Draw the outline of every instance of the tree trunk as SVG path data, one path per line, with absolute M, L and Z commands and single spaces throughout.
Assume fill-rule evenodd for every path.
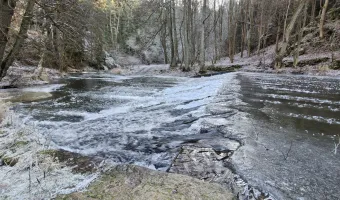
M 54 49 L 54 53 L 56 57 L 56 61 L 59 68 L 59 71 L 62 72 L 66 70 L 64 59 L 64 53 L 63 55 L 64 50 L 64 46 L 61 40 L 61 32 L 55 24 L 53 24 L 52 27 L 53 33 L 53 37 L 52 41 Z M 57 0 L 56 3 L 56 8 L 54 12 L 54 18 L 55 21 L 59 21 L 60 18 L 58 10 L 60 6 L 60 0 Z
M 173 4 L 172 9 L 173 9 L 172 16 L 172 20 L 173 32 L 174 44 L 174 48 L 176 60 L 176 65 L 179 58 L 179 53 L 178 48 L 179 44 L 178 43 L 177 32 L 176 15 L 176 0 L 171 0 Z
M 251 55 L 251 34 L 253 18 L 253 0 L 250 0 L 249 4 L 248 2 L 248 13 L 249 11 L 248 18 L 249 21 L 247 25 L 248 26 L 247 33 L 247 47 L 248 57 L 252 56 Z
M 172 12 L 173 14 L 172 0 L 170 0 L 169 3 L 168 19 L 169 29 L 170 44 L 171 50 L 171 54 L 170 67 L 172 68 L 176 67 L 176 61 L 175 46 L 174 39 L 173 22 L 172 18 L 173 16 Z
M 217 17 L 216 4 L 216 0 L 214 0 L 213 15 L 214 15 L 213 19 L 214 21 L 214 25 L 213 29 L 214 33 L 214 51 L 213 64 L 215 64 L 217 60 L 218 56 L 217 57 L 218 51 L 218 47 L 217 42 L 218 38 L 217 31 Z
M 32 12 L 34 7 L 35 1 L 36 0 L 29 0 L 26 7 L 22 22 L 21 23 L 20 30 L 17 36 L 13 46 L 6 57 L 5 57 L 1 63 L 0 70 L 0 80 L 5 76 L 9 68 L 15 60 L 15 56 L 17 55 L 20 50 L 22 44 L 27 36 L 27 32 L 32 18 Z M 6 0 L 4 1 L 1 2 L 7 2 Z
M 223 43 L 222 45 L 223 41 L 223 17 L 224 13 L 223 11 L 224 11 L 222 7 L 220 9 L 220 25 L 219 30 L 220 28 L 219 33 L 219 57 L 223 56 L 222 55 L 223 49 Z
M 246 3 L 244 1 L 240 1 L 242 2 L 241 5 L 240 9 L 241 15 L 241 19 L 242 23 L 241 28 L 242 33 L 241 34 L 241 58 L 243 58 L 244 54 L 245 43 L 246 37 L 246 27 L 247 13 L 248 13 L 246 9 L 245 10 L 246 6 Z
M 286 31 L 287 26 L 286 28 L 287 24 L 289 11 L 291 3 L 291 0 L 289 0 L 286 12 L 284 24 L 283 33 L 284 35 Z M 283 42 L 285 42 L 285 38 L 286 39 L 283 35 Z
M 263 31 L 263 23 L 264 25 L 263 21 L 264 7 L 264 0 L 262 0 L 261 5 L 261 11 L 260 24 L 258 30 L 259 30 L 258 43 L 257 49 L 257 53 L 258 57 L 260 55 L 261 43 L 263 39 L 264 36 Z
M 118 50 L 119 47 L 118 42 L 118 38 L 120 27 L 120 13 L 118 9 L 117 15 L 115 32 L 115 41 L 116 45 L 115 49 Z
M 161 13 L 162 25 L 160 38 L 162 47 L 163 49 L 164 57 L 164 61 L 167 65 L 169 63 L 168 58 L 167 47 L 167 43 L 166 45 L 167 41 L 166 42 L 167 34 L 167 19 L 166 10 L 163 6 L 161 9 Z M 164 0 L 163 3 L 164 5 Z
M 276 54 L 275 63 L 275 68 L 281 68 L 282 66 L 282 61 L 284 57 L 287 53 L 287 49 L 288 47 L 291 34 L 302 11 L 307 1 L 308 0 L 301 0 L 293 16 L 285 30 L 284 35 L 284 40 L 282 43 L 282 45 L 280 51 Z
M 279 52 L 279 43 L 280 35 L 281 27 L 279 24 L 278 27 L 276 37 L 275 49 L 275 53 L 278 54 Z
M 190 25 L 189 19 L 188 14 L 189 16 L 189 0 L 183 0 L 184 8 L 184 13 L 183 11 L 184 19 L 184 39 L 184 64 L 183 71 L 189 71 L 190 69 L 189 62 L 190 62 L 189 58 L 190 54 L 189 47 L 189 41 L 188 37 Z
M 206 14 L 207 4 L 207 0 L 203 0 L 202 13 L 202 17 L 201 21 L 202 25 L 201 30 L 201 42 L 200 59 L 200 70 L 201 72 L 205 72 L 206 71 L 205 64 L 205 28 Z
M 230 0 L 229 3 L 228 20 L 229 18 L 228 35 L 228 51 L 230 62 L 233 63 L 234 61 L 234 32 L 236 28 L 234 25 L 234 20 L 235 16 L 234 11 L 234 0 Z
M 315 20 L 316 6 L 316 0 L 311 0 L 312 4 L 311 15 L 311 21 L 314 21 Z
M 0 63 L 1 63 L 4 57 L 6 47 L 8 40 L 8 35 L 9 29 L 11 22 L 12 17 L 14 13 L 14 9 L 16 5 L 16 1 L 14 0 L 0 0 Z M 1 77 L 0 79 L 1 81 Z
M 324 37 L 324 26 L 326 15 L 327 10 L 329 2 L 329 0 L 325 0 L 325 2 L 323 6 L 321 15 L 319 29 L 320 27 L 320 38 L 323 39 Z
M 299 62 L 299 57 L 301 42 L 303 35 L 303 27 L 304 29 L 303 24 L 304 22 L 301 20 L 299 20 L 297 42 L 297 44 L 295 48 L 293 63 L 293 66 L 296 68 Z M 307 7 L 306 5 L 305 7 Z
M 195 40 L 196 38 L 196 32 L 194 31 L 196 15 L 195 16 L 196 12 L 195 11 L 197 7 L 192 3 L 196 0 L 190 0 L 188 1 L 189 3 L 189 38 L 188 36 L 189 42 L 189 47 L 190 51 L 189 52 L 191 53 L 189 57 L 190 59 L 189 58 L 190 67 L 197 61 L 196 56 L 197 49 L 196 47 L 197 41 Z

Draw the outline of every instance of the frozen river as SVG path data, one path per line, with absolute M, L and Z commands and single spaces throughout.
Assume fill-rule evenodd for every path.
M 132 77 L 90 73 L 91 74 L 74 74 L 54 85 L 34 87 L 24 91 L 52 91 L 52 97 L 37 102 L 21 103 L 15 106 L 15 110 L 27 124 L 33 124 L 39 131 L 53 142 L 53 146 L 82 154 L 100 156 L 114 163 L 132 163 L 160 170 L 166 170 L 182 144 L 198 142 L 203 139 L 212 145 L 227 135 L 233 135 L 243 142 L 242 146 L 233 154 L 231 162 L 236 172 L 252 185 L 269 192 L 278 199 L 338 199 L 340 195 L 340 155 L 333 152 L 335 142 L 339 142 L 340 128 L 340 79 L 323 77 L 285 76 L 245 73 L 234 73 L 203 78 L 147 77 L 136 76 Z M 213 123 L 222 134 L 212 134 L 204 129 L 210 129 Z

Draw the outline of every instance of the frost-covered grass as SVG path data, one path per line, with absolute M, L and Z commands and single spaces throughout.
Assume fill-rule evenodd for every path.
M 65 166 L 56 159 L 49 155 L 41 153 L 50 147 L 50 140 L 45 138 L 34 130 L 34 126 L 29 126 L 25 125 L 8 109 L 9 105 L 4 103 L 0 102 L 0 176 L 0 199 L 49 199 L 55 197 L 58 193 L 73 192 L 87 185 L 82 183 L 87 183 L 89 179 L 93 179 L 93 175 L 85 176 L 87 175 L 73 174 L 70 168 Z

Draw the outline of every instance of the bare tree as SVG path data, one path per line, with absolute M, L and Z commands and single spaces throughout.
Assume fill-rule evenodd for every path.
M 202 10 L 201 23 L 201 42 L 200 59 L 200 70 L 201 72 L 205 72 L 206 71 L 205 62 L 205 26 L 207 18 L 206 16 L 207 12 L 207 0 L 203 0 Z
M 28 0 L 21 24 L 19 32 L 16 37 L 13 45 L 8 54 L 4 57 L 1 55 L 3 58 L 1 62 L 0 69 L 0 80 L 4 77 L 5 77 L 7 72 L 9 68 L 15 60 L 15 56 L 19 53 L 20 48 L 26 37 L 32 17 L 32 12 L 34 7 L 35 1 L 36 0 Z M 1 8 L 4 9 L 3 19 L 5 23 L 5 25 L 9 26 L 8 20 L 10 20 L 13 15 L 13 8 L 15 7 L 9 7 L 11 6 L 15 6 L 15 2 L 6 0 L 2 0 L 0 5 L 5 6 Z M 5 31 L 2 35 L 1 41 L 6 41 L 8 40 L 3 37 L 8 37 L 8 26 L 3 29 Z M 4 46 L 7 42 L 6 43 L 2 42 Z M 6 47 L 0 47 L 0 49 L 4 48 Z M 8 4 L 8 7 L 7 5 L 3 4 Z
M 8 40 L 8 35 L 9 29 L 11 22 L 12 17 L 14 13 L 14 10 L 16 6 L 16 0 L 0 0 L 0 61 L 2 61 L 4 56 L 6 47 Z
M 329 0 L 325 0 L 325 2 L 323 6 L 321 15 L 319 29 L 320 27 L 320 38 L 323 39 L 324 37 L 324 26 L 326 15 L 327 10 L 329 2 Z
M 282 61 L 284 57 L 287 53 L 287 49 L 289 44 L 291 35 L 293 30 L 300 15 L 301 14 L 304 7 L 308 1 L 309 0 L 300 0 L 299 4 L 292 17 L 289 23 L 284 32 L 284 40 L 282 43 L 280 50 L 276 55 L 275 62 L 275 68 L 281 68 L 282 66 Z

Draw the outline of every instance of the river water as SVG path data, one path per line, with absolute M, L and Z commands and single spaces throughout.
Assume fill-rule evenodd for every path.
M 40 101 L 17 104 L 14 109 L 27 124 L 33 124 L 36 129 L 51 140 L 51 146 L 89 155 L 95 155 L 105 158 L 114 163 L 132 163 L 160 170 L 166 170 L 173 157 L 178 151 L 181 144 L 196 142 L 202 139 L 212 142 L 217 141 L 226 135 L 209 134 L 209 131 L 202 131 L 208 121 L 236 136 L 245 143 L 233 154 L 232 161 L 235 171 L 251 184 L 270 192 L 279 199 L 338 199 L 340 195 L 340 148 L 338 154 L 334 154 L 334 143 L 339 140 L 340 128 L 340 82 L 339 78 L 257 74 L 247 73 L 234 73 L 196 79 L 171 77 L 150 77 L 134 76 L 128 77 L 96 73 L 73 74 L 56 84 L 25 89 L 31 91 L 50 91 L 53 96 Z M 224 115 L 217 114 L 223 110 L 232 114 Z

